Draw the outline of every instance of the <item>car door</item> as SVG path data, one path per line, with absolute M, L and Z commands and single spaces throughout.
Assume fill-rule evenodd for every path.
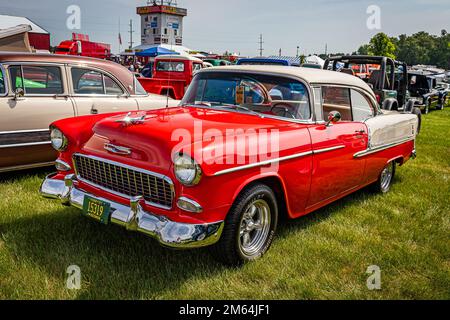
M 21 64 L 11 64 L 2 70 L 4 84 L 8 84 L 9 89 L 0 100 L 0 170 L 36 166 L 51 162 L 56 159 L 56 154 L 50 145 L 49 125 L 56 120 L 75 116 L 72 102 L 68 97 L 66 80 L 63 66 L 55 64 L 40 64 L 25 63 Z
M 322 86 L 321 90 L 315 90 L 316 94 L 320 96 L 321 105 L 316 110 L 318 122 L 309 128 L 312 141 L 313 157 L 313 168 L 311 190 L 307 208 L 319 207 L 336 197 L 350 192 L 362 185 L 365 166 L 365 160 L 354 158 L 355 153 L 367 149 L 368 143 L 368 134 L 366 125 L 361 121 L 354 121 L 361 119 L 362 112 L 354 111 L 358 114 L 353 115 L 352 104 L 352 98 L 358 99 L 355 93 L 349 88 L 337 86 Z M 337 111 L 341 114 L 342 120 L 328 125 L 322 120 L 327 119 L 329 112 Z M 359 101 L 355 100 L 355 108 Z
M 112 76 L 100 70 L 89 68 L 71 66 L 69 72 L 71 78 L 72 94 L 72 98 L 75 104 L 77 115 L 84 115 L 105 113 L 137 110 L 138 106 L 136 100 L 131 98 L 119 81 Z

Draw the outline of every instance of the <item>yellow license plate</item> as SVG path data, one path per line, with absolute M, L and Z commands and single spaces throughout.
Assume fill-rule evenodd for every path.
M 110 204 L 106 202 L 87 196 L 85 196 L 83 204 L 83 213 L 87 216 L 92 218 L 103 224 L 108 224 L 110 215 Z

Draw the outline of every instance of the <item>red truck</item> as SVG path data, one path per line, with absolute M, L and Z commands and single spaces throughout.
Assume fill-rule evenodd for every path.
M 109 58 L 111 54 L 111 48 L 109 44 L 99 43 L 95 42 L 91 42 L 88 35 L 72 33 L 72 40 L 62 41 L 57 47 L 55 53 L 63 55 L 73 55 L 89 57 L 104 59 Z
M 162 95 L 169 95 L 172 99 L 180 100 L 184 97 L 185 91 L 190 84 L 195 73 L 203 68 L 203 61 L 199 58 L 176 55 L 163 55 L 155 58 L 155 62 L 153 68 L 153 78 L 138 78 L 138 80 L 147 92 Z

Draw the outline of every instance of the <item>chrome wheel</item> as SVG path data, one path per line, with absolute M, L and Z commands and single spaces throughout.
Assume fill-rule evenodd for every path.
M 395 163 L 389 163 L 383 171 L 382 171 L 380 180 L 381 186 L 382 191 L 385 191 L 389 189 L 393 176 L 394 171 L 394 167 Z
M 239 232 L 239 246 L 243 254 L 247 256 L 252 256 L 257 254 L 263 249 L 270 231 L 271 219 L 271 214 L 269 205 L 265 200 L 259 199 L 251 203 L 248 207 L 241 220 Z

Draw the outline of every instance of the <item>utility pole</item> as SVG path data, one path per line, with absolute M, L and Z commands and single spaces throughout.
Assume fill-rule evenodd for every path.
M 297 46 L 297 51 L 296 56 L 298 59 L 299 55 L 299 52 L 300 46 Z
M 130 26 L 129 24 L 130 30 L 129 29 L 130 36 L 130 40 L 129 45 L 130 43 L 129 49 L 132 49 L 133 47 L 133 32 L 134 34 L 133 26 L 133 22 L 134 21 L 130 20 Z
M 260 48 L 259 47 L 260 57 L 264 56 L 263 55 L 263 50 L 264 52 L 263 44 L 264 44 L 263 40 L 263 36 L 264 35 L 260 34 L 260 38 L 259 42 Z
M 325 46 L 325 55 L 328 56 L 328 54 L 327 43 Z

